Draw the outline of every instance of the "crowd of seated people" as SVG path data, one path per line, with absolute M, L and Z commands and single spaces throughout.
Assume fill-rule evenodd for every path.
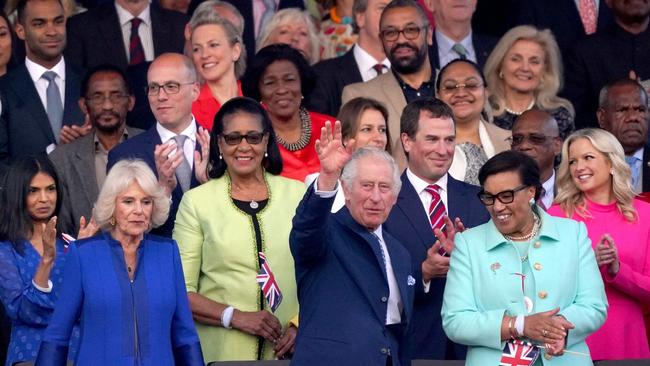
M 602 0 L 261 0 L 5 0 L 0 17 L 0 361 L 6 365 L 174 365 L 201 365 L 230 360 L 294 359 L 296 364 L 407 366 L 411 359 L 467 360 L 470 365 L 496 364 L 509 352 L 527 351 L 532 364 L 587 365 L 593 360 L 650 359 L 650 179 L 650 1 Z

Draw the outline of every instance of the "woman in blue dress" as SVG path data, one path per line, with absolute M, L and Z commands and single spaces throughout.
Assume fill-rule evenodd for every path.
M 12 326 L 10 343 L 7 352 L 6 366 L 17 363 L 35 361 L 43 333 L 51 318 L 63 279 L 63 266 L 67 259 L 65 242 L 56 236 L 56 216 L 59 210 L 61 200 L 58 179 L 54 168 L 46 157 L 30 157 L 17 160 L 8 168 L 0 190 L 0 297 Z M 75 330 L 70 338 L 70 358 L 74 358 L 79 333 Z
M 107 176 L 94 208 L 93 217 L 102 230 L 99 235 L 74 242 L 70 247 L 64 282 L 59 302 L 43 338 L 36 365 L 65 365 L 69 339 L 74 324 L 79 320 L 81 335 L 79 350 L 74 365 L 109 366 L 175 366 L 203 366 L 203 357 L 189 306 L 179 252 L 175 240 L 147 234 L 149 230 L 164 223 L 169 213 L 170 200 L 145 162 L 137 160 L 123 160 L 114 165 Z M 168 162 L 173 161 L 173 152 Z

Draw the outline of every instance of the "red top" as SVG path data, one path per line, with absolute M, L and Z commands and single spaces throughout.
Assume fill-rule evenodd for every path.
M 214 96 L 213 96 L 207 83 L 204 83 L 201 87 L 199 96 L 197 100 L 192 103 L 192 112 L 199 125 L 211 131 L 215 116 L 221 107 L 221 105 Z M 238 80 L 238 96 L 243 96 L 241 89 L 241 82 Z
M 320 136 L 321 129 L 328 120 L 333 123 L 337 120 L 333 117 L 315 112 L 308 112 L 309 116 L 311 120 L 312 130 L 310 141 L 305 148 L 293 152 L 288 150 L 278 143 L 278 145 L 283 161 L 283 168 L 281 175 L 288 178 L 304 181 L 306 176 L 312 173 L 319 172 L 320 168 L 320 163 L 315 148 L 315 142 Z

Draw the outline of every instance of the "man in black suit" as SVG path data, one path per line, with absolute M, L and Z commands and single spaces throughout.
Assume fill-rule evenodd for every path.
M 341 95 L 344 87 L 350 84 L 367 81 L 390 69 L 390 62 L 387 58 L 381 41 L 379 37 L 379 21 L 382 11 L 391 0 L 355 0 L 353 6 L 354 26 L 358 34 L 357 42 L 351 49 L 342 56 L 322 61 L 313 66 L 318 76 L 316 87 L 308 98 L 308 103 L 310 110 L 333 116 L 337 115 L 341 106 Z
M 586 38 L 575 45 L 573 52 L 568 53 L 565 77 L 566 83 L 565 95 L 572 103 L 576 111 L 575 124 L 576 128 L 597 127 L 598 122 L 594 113 L 598 108 L 598 98 L 601 88 L 610 82 L 620 79 L 630 77 L 630 72 L 634 72 L 634 78 L 639 78 L 646 87 L 650 80 L 650 30 L 648 26 L 650 22 L 650 1 L 646 0 L 635 2 L 624 0 L 607 0 L 606 4 L 610 7 L 614 16 L 615 24 Z
M 513 9 L 514 15 L 515 25 L 533 25 L 541 29 L 550 29 L 554 35 L 563 55 L 567 54 L 575 44 L 577 42 L 583 39 L 588 35 L 583 24 L 578 7 L 575 0 L 515 0 Z M 596 10 L 596 32 L 604 31 L 613 24 L 613 18 L 610 10 L 606 4 L 607 0 L 593 0 Z
M 65 18 L 63 6 L 59 0 L 21 0 L 17 6 L 18 18 L 16 32 L 19 38 L 25 41 L 26 55 L 25 62 L 12 70 L 0 80 L 0 88 L 2 111 L 0 118 L 0 164 L 6 164 L 13 158 L 21 156 L 52 151 L 58 143 L 65 143 L 88 132 L 90 128 L 82 127 L 84 116 L 77 104 L 81 74 L 64 60 L 62 53 L 66 43 Z
M 256 40 L 259 34 L 259 30 L 255 21 L 261 19 L 261 14 L 256 14 L 256 8 L 264 8 L 264 0 L 223 0 L 234 5 L 239 11 L 245 20 L 243 36 L 243 40 L 246 47 L 247 54 L 250 60 L 255 54 L 256 44 Z M 276 12 L 282 9 L 295 7 L 296 8 L 304 9 L 304 0 L 275 0 L 276 7 L 271 12 Z M 205 0 L 192 0 L 188 10 L 188 14 L 192 14 L 199 4 Z M 255 3 L 260 3 L 262 7 L 257 7 Z
M 401 116 L 401 141 L 407 156 L 408 167 L 401 177 L 402 185 L 397 201 L 384 225 L 385 230 L 399 240 L 410 253 L 416 284 L 413 317 L 407 343 L 410 347 L 410 354 L 413 359 L 465 359 L 465 347 L 455 344 L 448 339 L 443 331 L 441 315 L 442 300 L 450 258 L 444 254 L 450 254 L 453 248 L 442 248 L 434 233 L 434 229 L 439 229 L 447 217 L 456 222 L 446 221 L 446 232 L 449 236 L 457 229 L 474 227 L 487 222 L 490 216 L 477 197 L 480 188 L 455 179 L 448 174 L 453 158 L 455 146 L 455 129 L 452 109 L 436 98 L 424 98 L 408 103 Z
M 622 145 L 626 156 L 626 161 L 632 170 L 632 185 L 636 193 L 650 192 L 650 143 L 648 143 L 648 127 L 650 120 L 650 114 L 648 110 L 648 94 L 639 83 L 631 79 L 623 78 L 608 84 L 601 90 L 597 115 L 600 127 L 612 133 Z
M 151 3 L 147 0 L 115 0 L 115 2 L 100 5 L 93 9 L 70 18 L 68 25 L 69 40 L 65 53 L 67 58 L 76 62 L 82 67 L 89 69 L 101 64 L 111 64 L 123 69 L 130 65 L 152 60 L 159 55 L 168 52 L 182 52 L 184 44 L 183 31 L 188 18 L 182 13 L 163 9 L 155 2 Z M 135 28 L 144 56 L 139 58 L 130 47 L 133 39 Z
M 435 22 L 435 29 L 432 39 L 432 44 L 429 48 L 429 59 L 433 69 L 439 70 L 452 60 L 459 58 L 466 58 L 476 63 L 482 68 L 497 41 L 495 38 L 477 33 L 472 31 L 472 17 L 476 9 L 477 0 L 470 0 L 461 2 L 446 0 L 432 0 L 427 3 L 433 13 Z

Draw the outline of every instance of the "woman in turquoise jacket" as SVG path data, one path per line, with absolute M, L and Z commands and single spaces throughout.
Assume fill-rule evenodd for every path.
M 455 245 L 446 282 L 442 312 L 444 330 L 451 340 L 469 346 L 466 365 L 498 365 L 501 360 L 517 355 L 517 348 L 521 348 L 524 355 L 533 359 L 531 365 L 593 365 L 584 339 L 599 328 L 606 318 L 607 304 L 602 281 L 584 224 L 575 221 L 550 216 L 534 204 L 541 192 L 538 167 L 532 159 L 518 152 L 506 151 L 491 158 L 479 171 L 479 180 L 482 187 L 479 198 L 489 211 L 492 219 L 487 223 L 455 235 L 450 231 L 444 240 L 453 240 Z

